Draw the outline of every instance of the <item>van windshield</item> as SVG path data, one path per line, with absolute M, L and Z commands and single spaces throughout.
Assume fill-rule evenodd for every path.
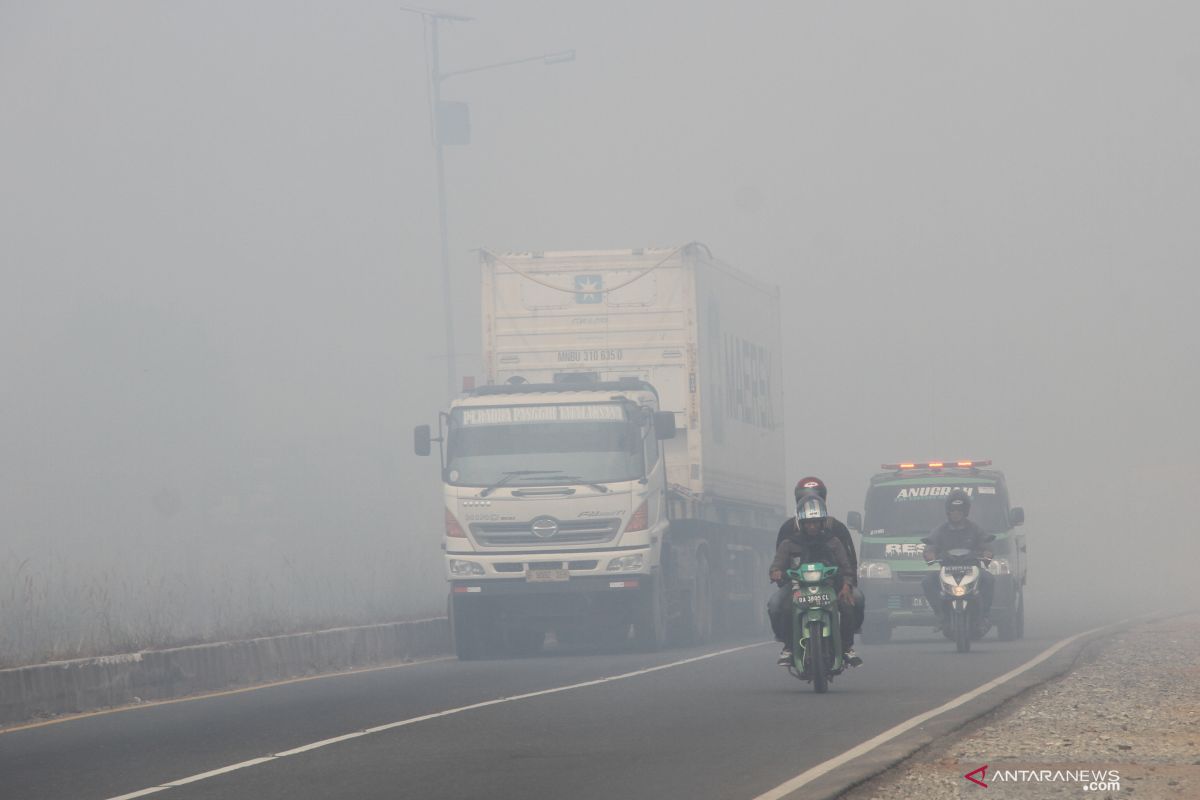
M 970 518 L 986 532 L 999 533 L 1008 529 L 1006 498 L 1002 489 L 994 485 L 959 485 L 950 482 L 940 485 L 881 485 L 872 487 L 867 494 L 864 525 L 866 534 L 876 536 L 899 536 L 926 535 L 946 521 L 945 504 L 947 496 L 953 488 L 962 488 L 968 492 L 971 498 Z

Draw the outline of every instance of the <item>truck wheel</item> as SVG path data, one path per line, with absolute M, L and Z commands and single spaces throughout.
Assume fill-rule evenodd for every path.
M 876 621 L 869 620 L 864 622 L 862 629 L 863 641 L 867 644 L 884 644 L 890 641 L 892 633 L 892 628 L 888 620 Z
M 661 650 L 665 643 L 667 627 L 665 585 L 665 573 L 660 569 L 659 574 L 651 577 L 650 586 L 637 600 L 634 625 L 636 646 L 639 650 L 650 652 Z
M 684 644 L 698 645 L 708 642 L 712 635 L 713 622 L 712 581 L 708 560 L 704 552 L 700 551 L 696 554 L 695 565 L 695 575 L 692 589 L 689 593 L 689 602 L 684 611 L 681 628 L 681 639 Z
M 449 618 L 451 630 L 451 637 L 458 660 L 467 661 L 480 659 L 485 655 L 484 628 L 480 614 L 463 601 L 456 601 L 455 595 L 451 595 L 449 602 Z

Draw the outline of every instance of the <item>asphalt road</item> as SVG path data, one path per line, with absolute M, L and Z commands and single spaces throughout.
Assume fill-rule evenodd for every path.
M 858 647 L 867 664 L 837 679 L 823 697 L 775 666 L 775 644 L 743 640 L 653 654 L 565 651 L 529 658 L 477 662 L 435 661 L 83 717 L 0 733 L 0 799 L 113 798 L 374 727 L 435 715 L 154 792 L 162 800 L 305 798 L 604 798 L 751 798 L 913 716 L 937 706 L 1025 662 L 1056 641 L 1087 626 L 1043 623 L 1030 619 L 1025 640 L 1004 644 L 991 637 L 959 655 L 950 642 L 910 628 L 889 645 Z

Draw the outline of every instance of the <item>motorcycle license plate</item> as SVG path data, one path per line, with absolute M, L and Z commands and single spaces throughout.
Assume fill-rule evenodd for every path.
M 807 605 L 831 605 L 833 601 L 832 596 L 826 593 L 810 594 L 799 592 L 795 592 L 793 596 L 796 603 Z
M 911 604 L 913 608 L 920 609 L 925 609 L 929 608 L 928 601 L 923 597 L 914 597 Z
M 569 572 L 565 569 L 529 569 L 526 573 L 526 580 L 531 583 L 538 582 L 564 582 L 569 580 Z

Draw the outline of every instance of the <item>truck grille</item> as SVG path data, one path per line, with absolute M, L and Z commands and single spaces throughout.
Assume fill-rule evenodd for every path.
M 470 523 L 470 530 L 477 543 L 484 547 L 525 546 L 535 545 L 547 546 L 595 544 L 609 542 L 616 536 L 621 521 L 617 519 L 589 519 L 581 520 L 557 521 L 557 528 L 548 536 L 544 524 L 539 526 L 540 535 L 535 535 L 532 522 L 500 522 Z M 535 522 L 542 523 L 545 517 Z

